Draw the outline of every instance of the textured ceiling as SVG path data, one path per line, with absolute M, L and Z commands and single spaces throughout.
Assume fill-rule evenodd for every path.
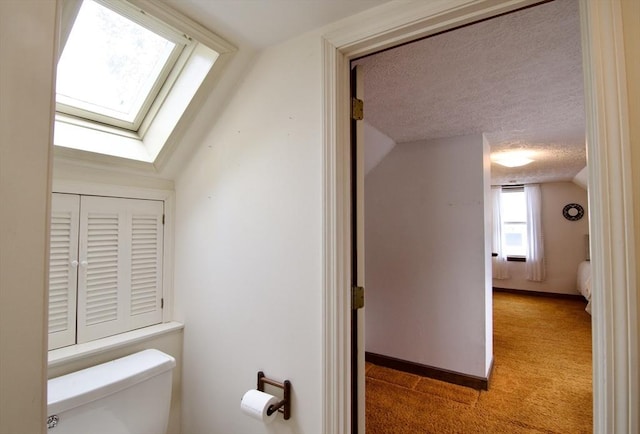
M 493 184 L 544 182 L 570 180 L 586 165 L 583 83 L 578 6 L 577 0 L 556 0 L 399 47 L 358 60 L 358 64 L 363 65 L 365 85 L 365 117 L 369 123 L 398 143 L 479 133 L 485 133 L 493 153 L 509 149 L 529 149 L 536 152 L 535 162 L 521 168 L 506 168 L 492 163 L 492 180 Z

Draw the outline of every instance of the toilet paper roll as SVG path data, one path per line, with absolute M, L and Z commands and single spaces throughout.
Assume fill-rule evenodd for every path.
M 263 421 L 265 423 L 270 423 L 276 418 L 277 412 L 274 412 L 270 417 L 267 413 L 269 406 L 277 404 L 279 401 L 277 397 L 260 391 L 255 389 L 251 389 L 245 393 L 241 401 L 241 411 L 255 419 Z

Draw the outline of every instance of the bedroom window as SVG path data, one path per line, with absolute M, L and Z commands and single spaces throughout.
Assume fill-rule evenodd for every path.
M 502 243 L 503 254 L 507 257 L 507 260 L 518 261 L 524 261 L 527 253 L 527 212 L 525 195 L 523 187 L 503 187 L 501 194 Z

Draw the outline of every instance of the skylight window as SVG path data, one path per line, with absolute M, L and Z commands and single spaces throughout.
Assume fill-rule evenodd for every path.
M 74 24 L 58 64 L 56 98 L 58 111 L 81 118 L 136 131 L 147 114 L 185 46 L 190 41 L 182 35 L 158 24 L 138 10 L 120 3 L 84 0 Z
M 54 142 L 57 157 L 85 162 L 91 161 L 97 164 L 120 165 L 126 160 L 135 161 L 135 167 L 145 170 L 157 170 L 164 165 L 206 99 L 207 93 L 213 89 L 214 80 L 237 49 L 211 31 L 159 1 L 141 0 L 83 0 L 78 9 L 70 7 L 61 19 L 61 39 L 64 44 L 58 64 Z M 75 1 L 65 4 L 76 6 Z

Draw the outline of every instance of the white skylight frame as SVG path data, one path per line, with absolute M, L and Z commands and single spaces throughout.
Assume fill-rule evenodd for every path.
M 109 0 L 110 4 L 119 3 L 142 10 L 144 14 L 168 26 L 192 41 L 181 53 L 175 65 L 151 106 L 148 113 L 136 131 L 110 125 L 57 112 L 55 121 L 54 140 L 56 158 L 73 161 L 125 166 L 156 171 L 165 163 L 185 132 L 189 122 L 204 102 L 204 97 L 212 90 L 218 76 L 237 49 L 232 45 L 209 30 L 157 0 Z M 74 15 L 67 19 L 63 9 L 62 34 L 70 30 Z
M 155 36 L 175 45 L 169 53 L 165 62 L 161 65 L 155 65 L 156 78 L 149 88 L 147 92 L 142 95 L 136 95 L 133 99 L 136 110 L 131 114 L 121 112 L 94 104 L 90 101 L 84 101 L 76 99 L 57 93 L 56 111 L 61 113 L 79 118 L 133 131 L 137 131 L 154 103 L 160 104 L 163 100 L 155 101 L 160 95 L 161 87 L 170 87 L 172 83 L 170 74 L 174 68 L 180 68 L 178 62 L 181 55 L 188 56 L 193 44 L 189 37 L 152 17 L 129 3 L 116 0 L 87 0 L 83 2 L 82 8 L 91 7 L 91 3 L 98 5 L 143 28 Z M 73 41 L 74 31 L 81 17 L 81 11 L 74 26 L 71 30 L 70 40 L 62 54 L 58 71 L 58 82 L 60 86 L 61 72 L 69 72 L 74 68 L 62 68 L 64 62 Z M 178 74 L 173 74 L 174 79 Z

